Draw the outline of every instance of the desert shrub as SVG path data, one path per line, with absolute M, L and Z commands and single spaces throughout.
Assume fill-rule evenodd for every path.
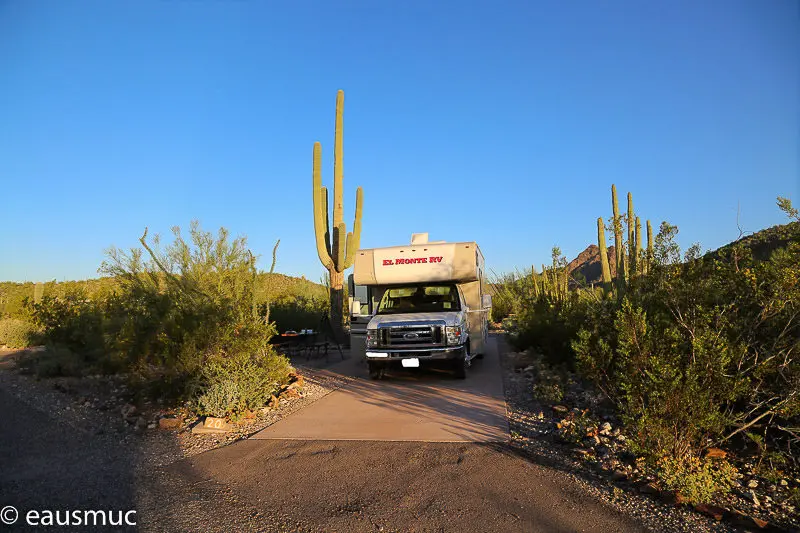
M 63 346 L 52 346 L 44 351 L 26 354 L 19 359 L 18 366 L 23 373 L 32 374 L 41 378 L 66 377 L 79 377 L 85 374 L 92 373 L 91 366 L 86 357 Z
M 4 345 L 10 348 L 26 348 L 37 343 L 40 339 L 40 332 L 30 321 L 12 318 L 0 319 L 0 345 Z
M 247 250 L 245 237 L 230 239 L 228 231 L 221 228 L 216 237 L 200 229 L 199 224 L 193 222 L 188 241 L 184 240 L 178 228 L 174 228 L 175 241 L 161 251 L 157 238 L 151 246 L 143 235 L 141 242 L 144 250 L 134 249 L 128 254 L 115 249 L 110 250 L 101 270 L 118 280 L 119 288 L 105 303 L 108 346 L 145 383 L 169 384 L 176 390 L 159 390 L 160 395 L 186 397 L 204 414 L 234 414 L 263 404 L 277 384 L 286 380 L 289 370 L 287 361 L 274 354 L 267 343 L 276 330 L 259 310 L 257 295 L 259 288 L 254 256 Z
M 77 352 L 86 353 L 102 351 L 104 344 L 102 324 L 103 320 L 102 310 L 96 303 L 89 299 L 84 290 L 80 289 L 75 289 L 64 293 L 62 297 L 46 295 L 38 303 L 28 302 L 33 322 L 42 330 L 44 339 L 47 343 L 65 347 Z
M 216 416 L 237 415 L 264 406 L 272 395 L 277 392 L 282 384 L 288 382 L 288 374 L 292 370 L 288 359 L 274 352 L 270 347 L 256 355 L 243 355 L 213 358 L 204 366 L 194 385 L 196 392 L 195 408 L 198 414 Z
M 655 473 L 666 490 L 674 491 L 689 503 L 695 504 L 710 503 L 716 494 L 726 494 L 735 486 L 740 475 L 735 467 L 723 459 L 701 459 L 695 456 L 690 456 L 685 458 L 667 457 L 662 458 L 656 463 Z

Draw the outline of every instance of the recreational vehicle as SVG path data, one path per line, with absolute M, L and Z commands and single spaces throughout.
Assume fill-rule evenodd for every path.
M 482 358 L 487 349 L 488 321 L 492 298 L 487 293 L 483 256 L 476 242 L 447 243 L 443 241 L 429 242 L 427 233 L 412 235 L 411 245 L 358 250 L 355 257 L 353 274 L 349 279 L 351 320 L 351 348 L 354 354 L 367 358 L 371 379 L 381 379 L 386 369 L 393 366 L 409 368 L 438 364 L 450 367 L 457 377 L 464 378 L 473 358 Z

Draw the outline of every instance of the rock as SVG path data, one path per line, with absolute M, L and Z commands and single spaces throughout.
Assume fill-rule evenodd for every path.
M 747 487 L 753 489 L 758 487 L 758 481 L 754 479 L 752 479 L 747 483 Z
M 566 407 L 561 405 L 556 405 L 552 407 L 553 411 L 560 414 L 565 414 L 570 410 Z
M 627 440 L 624 434 L 617 434 L 616 436 L 616 440 L 621 443 L 623 443 Z
M 149 423 L 147 426 L 148 429 L 155 429 L 156 427 L 156 423 Z
M 705 457 L 708 458 L 724 458 L 728 455 L 726 451 L 718 448 L 710 448 L 706 450 Z
M 627 479 L 627 475 L 624 471 L 620 470 L 614 470 L 612 474 L 611 475 L 611 481 L 621 481 Z
M 604 435 L 608 435 L 612 431 L 612 427 L 610 423 L 608 422 L 604 422 L 600 427 L 600 434 Z
M 272 395 L 268 404 L 270 408 L 277 409 L 279 406 L 280 402 L 278 398 L 274 395 Z
M 712 517 L 717 521 L 721 521 L 723 517 L 726 510 L 720 507 L 704 504 L 695 504 L 693 508 L 698 511 Z
M 178 417 L 163 417 L 158 419 L 158 425 L 160 429 L 168 430 L 171 429 L 176 429 L 181 427 L 183 423 L 183 419 Z
M 592 451 L 591 449 L 583 448 L 576 448 L 575 451 L 576 454 L 586 457 L 592 455 Z
M 135 425 L 136 429 L 141 430 L 145 429 L 148 425 L 148 424 L 144 417 L 140 416 L 136 418 Z
M 749 493 L 749 496 L 751 500 L 756 507 L 760 507 L 761 505 L 754 491 L 752 489 Z
M 785 479 L 781 479 L 779 483 L 780 485 L 780 486 L 784 487 L 788 486 L 788 481 Z
M 281 395 L 281 397 L 291 399 L 295 399 L 300 397 L 300 393 L 295 389 L 293 388 L 289 388 L 284 391 Z
M 640 485 L 638 489 L 640 493 L 647 494 L 655 494 L 659 492 L 659 489 L 652 483 L 645 483 L 641 485 Z

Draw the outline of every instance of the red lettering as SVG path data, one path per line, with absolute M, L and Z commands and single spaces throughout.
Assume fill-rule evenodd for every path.
M 430 263 L 438 263 L 442 262 L 443 257 L 441 256 L 437 257 L 430 257 Z
M 393 265 L 393 261 L 390 259 L 384 259 L 383 262 L 383 266 L 386 266 Z

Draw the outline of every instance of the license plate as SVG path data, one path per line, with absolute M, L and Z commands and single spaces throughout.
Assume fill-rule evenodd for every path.
M 403 359 L 402 358 L 401 363 L 403 367 L 412 368 L 416 368 L 420 366 L 420 363 L 418 358 L 410 358 L 408 359 Z

